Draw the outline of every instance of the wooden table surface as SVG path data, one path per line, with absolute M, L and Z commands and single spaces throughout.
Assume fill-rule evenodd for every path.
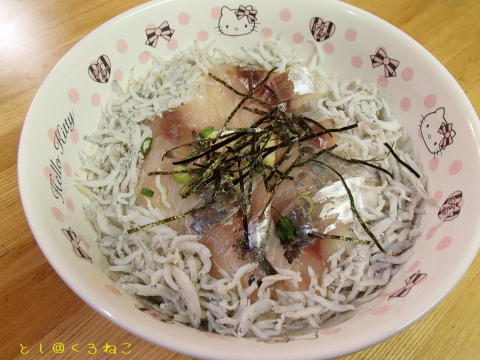
M 191 359 L 152 345 L 128 333 L 109 322 L 81 301 L 62 281 L 51 268 L 37 246 L 26 223 L 18 195 L 16 172 L 17 149 L 21 127 L 32 99 L 47 74 L 58 60 L 79 40 L 87 33 L 110 18 L 145 1 L 139 0 L 120 1 L 112 0 L 0 0 L 0 144 L 2 151 L 0 161 L 0 359 L 105 359 L 110 358 L 141 359 Z M 478 112 L 480 108 L 480 24 L 480 0 L 347 0 L 352 4 L 378 15 L 414 37 L 441 61 L 460 83 Z M 383 343 L 342 359 L 480 359 L 480 256 L 476 260 L 462 281 L 436 309 L 408 330 Z M 131 354 L 105 355 L 100 347 L 106 343 L 115 344 L 130 343 L 121 349 Z M 66 349 L 62 355 L 52 353 L 52 345 L 57 342 L 65 343 Z M 96 356 L 87 356 L 88 344 L 94 344 L 98 348 Z M 21 355 L 21 344 L 27 346 L 28 355 Z M 68 347 L 78 343 L 79 354 Z

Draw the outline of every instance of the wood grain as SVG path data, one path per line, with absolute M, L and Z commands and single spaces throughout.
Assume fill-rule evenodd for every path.
M 35 243 L 26 223 L 19 200 L 16 175 L 16 154 L 21 126 L 33 96 L 52 67 L 80 38 L 108 19 L 144 1 L 78 0 L 2 0 L 0 8 L 0 141 L 2 149 L 0 160 L 0 261 L 0 359 L 85 359 L 88 343 L 97 345 L 131 343 L 131 353 L 127 355 L 118 354 L 113 358 L 185 360 L 189 358 L 152 345 L 118 328 L 85 305 L 59 278 L 48 264 Z M 478 111 L 480 104 L 480 73 L 479 68 L 480 40 L 480 2 L 476 0 L 427 0 L 423 1 L 393 0 L 348 0 L 353 4 L 377 15 L 408 33 L 437 57 L 460 83 Z M 412 327 L 384 343 L 343 358 L 344 360 L 365 359 L 478 359 L 480 350 L 480 258 L 478 257 L 462 281 L 436 309 Z M 51 353 L 51 345 L 59 341 L 69 346 L 79 343 L 79 354 L 67 349 L 61 356 Z M 20 355 L 20 344 L 28 345 L 31 354 Z M 112 358 L 98 349 L 95 359 Z M 39 354 L 40 343 L 45 353 Z

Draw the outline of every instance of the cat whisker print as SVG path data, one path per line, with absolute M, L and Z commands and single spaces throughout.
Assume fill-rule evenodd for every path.
M 245 6 L 241 5 L 237 8 L 230 8 L 224 5 L 221 9 L 221 15 L 218 21 L 218 26 L 216 27 L 222 35 L 230 36 L 234 37 L 247 35 L 255 31 L 258 24 L 257 19 L 257 10 L 251 5 Z

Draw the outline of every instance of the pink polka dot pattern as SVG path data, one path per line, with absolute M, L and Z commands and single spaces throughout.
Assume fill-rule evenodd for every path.
M 341 328 L 337 327 L 332 327 L 334 328 L 329 328 L 322 331 L 321 333 L 327 335 L 332 335 L 337 333 L 341 331 Z
M 216 6 L 211 9 L 211 14 L 212 18 L 216 19 L 220 19 L 221 15 L 221 8 L 217 6 Z
M 333 54 L 335 50 L 335 48 L 334 44 L 330 42 L 326 42 L 323 46 L 323 51 L 327 54 Z
M 49 128 L 47 134 L 48 137 L 51 142 L 53 142 L 55 137 L 55 129 L 51 128 Z
M 146 64 L 149 61 L 150 57 L 149 53 L 144 51 L 138 55 L 139 62 L 142 64 Z
M 273 33 L 272 29 L 268 28 L 263 28 L 260 32 L 261 36 L 265 39 L 267 39 L 271 37 L 272 37 Z
M 436 227 L 434 227 L 430 228 L 427 232 L 426 237 L 427 240 L 432 238 L 435 234 L 437 229 Z
M 370 314 L 375 315 L 379 315 L 388 311 L 390 307 L 388 305 L 384 305 L 382 306 L 377 308 L 370 312 Z
M 451 243 L 452 242 L 452 238 L 450 237 L 445 237 L 439 241 L 436 247 L 436 250 L 439 251 L 446 249 Z
M 100 105 L 101 101 L 100 95 L 98 93 L 94 93 L 91 98 L 91 102 L 92 106 L 97 107 Z
M 65 173 L 65 175 L 69 177 L 72 176 L 72 171 L 71 167 L 69 163 L 65 161 L 63 164 L 63 169 Z
M 75 209 L 73 202 L 70 198 L 66 198 L 65 201 L 65 203 L 70 212 L 74 213 Z
M 412 272 L 416 270 L 419 266 L 420 264 L 420 260 L 417 260 L 409 266 L 406 271 L 408 272 Z
M 79 139 L 79 134 L 78 130 L 74 129 L 70 134 L 71 138 L 73 143 L 78 143 Z
M 436 157 L 435 157 L 431 159 L 429 163 L 429 169 L 432 171 L 434 171 L 438 168 L 439 164 L 439 159 Z
M 404 68 L 401 73 L 401 78 L 405 81 L 410 81 L 412 80 L 414 76 L 414 72 L 412 68 L 408 67 L 406 68 Z
M 345 39 L 348 41 L 352 42 L 356 40 L 357 36 L 357 31 L 355 29 L 351 28 L 345 32 Z
M 167 45 L 168 49 L 173 51 L 177 49 L 178 45 L 178 41 L 176 39 L 172 38 L 168 43 Z
M 115 287 L 109 284 L 106 284 L 105 286 L 106 290 L 110 292 L 115 295 L 120 296 L 123 294 Z
M 190 15 L 188 13 L 184 12 L 182 12 L 178 17 L 178 21 L 181 25 L 186 26 L 190 21 Z
M 403 97 L 400 102 L 400 108 L 404 111 L 409 111 L 411 107 L 411 102 L 410 98 L 406 97 Z
M 197 33 L 197 40 L 201 42 L 203 42 L 207 41 L 209 36 L 207 31 L 203 30 L 202 30 Z
M 363 63 L 363 61 L 361 57 L 359 56 L 353 56 L 351 59 L 351 63 L 353 67 L 358 68 L 362 67 Z
M 439 190 L 435 192 L 432 198 L 435 202 L 439 203 L 441 201 L 443 194 L 441 190 Z
M 61 210 L 56 207 L 52 207 L 50 210 L 51 213 L 56 220 L 60 222 L 64 222 L 65 220 L 65 218 Z
M 463 164 L 461 160 L 455 160 L 450 164 L 449 171 L 450 174 L 454 175 L 460 172 L 463 166 Z
M 279 12 L 279 16 L 282 21 L 287 22 L 291 20 L 292 16 L 292 14 L 290 10 L 288 9 L 283 9 Z
M 388 77 L 387 79 L 384 75 L 380 75 L 377 79 L 377 81 L 378 85 L 384 88 L 388 86 Z
M 304 38 L 303 34 L 299 33 L 294 33 L 292 36 L 292 41 L 297 44 L 300 44 L 304 42 Z
M 72 88 L 68 90 L 68 98 L 71 103 L 75 104 L 79 102 L 79 98 L 80 96 L 78 90 Z
M 113 73 L 113 79 L 119 82 L 123 80 L 123 71 L 119 69 L 116 69 Z
M 125 39 L 121 39 L 117 41 L 116 46 L 116 50 L 120 53 L 126 53 L 128 49 L 128 43 Z
M 424 103 L 425 107 L 430 108 L 434 107 L 435 106 L 437 102 L 437 98 L 436 95 L 432 94 L 428 94 L 424 99 Z

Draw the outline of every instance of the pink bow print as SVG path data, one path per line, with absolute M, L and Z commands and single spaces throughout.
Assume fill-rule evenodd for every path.
M 235 16 L 236 14 L 238 20 L 240 20 L 244 17 L 246 16 L 249 23 L 253 23 L 256 19 L 257 10 L 253 10 L 253 6 L 250 5 L 246 6 L 240 5 L 238 10 L 236 11 L 235 12 Z
M 92 259 L 86 251 L 80 246 L 80 242 L 81 240 L 79 236 L 69 227 L 68 229 L 62 229 L 62 231 L 65 236 L 71 242 L 75 255 L 81 258 L 90 262 L 92 262 Z
M 167 41 L 170 41 L 171 38 L 175 31 L 175 30 L 171 29 L 168 22 L 164 21 L 159 27 L 153 28 L 148 28 L 145 30 L 147 37 L 145 44 L 154 47 L 156 47 L 159 37 L 161 37 Z
M 443 135 L 443 137 L 439 145 L 442 150 L 444 149 L 453 142 L 453 138 L 456 134 L 454 130 L 452 128 L 452 123 L 442 123 L 438 131 L 439 134 Z
M 408 295 L 412 288 L 423 280 L 427 277 L 427 273 L 420 273 L 420 270 L 417 270 L 417 271 L 408 277 L 405 281 L 406 285 L 390 294 L 389 299 L 393 297 L 404 297 Z
M 395 71 L 398 67 L 400 63 L 400 62 L 394 59 L 389 58 L 386 53 L 386 51 L 382 48 L 380 48 L 375 55 L 370 55 L 372 66 L 375 68 L 379 66 L 384 65 L 384 69 L 385 75 L 386 78 L 396 76 L 396 72 Z

